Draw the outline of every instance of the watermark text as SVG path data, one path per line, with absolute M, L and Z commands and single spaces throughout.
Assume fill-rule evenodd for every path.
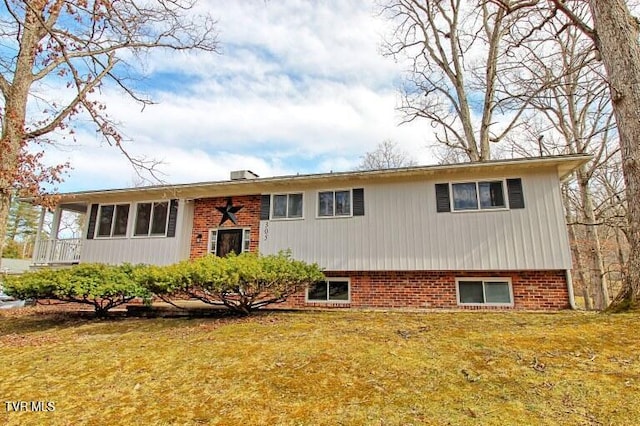
M 4 401 L 5 409 L 8 412 L 50 412 L 55 411 L 55 402 L 51 401 Z

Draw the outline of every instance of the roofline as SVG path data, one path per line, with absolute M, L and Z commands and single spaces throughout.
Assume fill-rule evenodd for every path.
M 303 184 L 325 181 L 329 182 L 336 181 L 374 179 L 400 179 L 413 176 L 455 173 L 463 171 L 468 172 L 490 170 L 497 167 L 502 168 L 517 169 L 523 167 L 556 167 L 559 179 L 564 180 L 576 169 L 591 160 L 593 156 L 586 154 L 572 154 L 568 155 L 493 160 L 481 162 L 473 162 L 439 165 L 416 166 L 388 169 L 357 171 L 335 172 L 315 174 L 290 175 L 240 180 L 210 181 L 193 183 L 160 185 L 141 187 L 85 191 L 62 193 L 56 195 L 59 199 L 59 203 L 83 201 L 92 201 L 103 197 L 113 199 L 126 194 L 148 194 L 150 198 L 204 198 L 203 192 L 208 190 L 212 193 L 211 197 L 218 196 L 223 192 L 228 196 L 256 194 L 263 190 L 267 193 L 275 187 L 288 185 L 296 183 Z

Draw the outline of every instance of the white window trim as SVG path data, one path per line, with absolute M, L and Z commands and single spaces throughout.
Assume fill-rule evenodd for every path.
M 514 307 L 514 299 L 512 281 L 510 277 L 455 277 L 456 297 L 457 306 L 478 307 Z M 460 298 L 459 281 L 481 281 L 483 286 L 483 298 L 485 293 L 484 286 L 484 282 L 506 282 L 509 288 L 509 292 L 511 303 L 460 303 Z
M 271 194 L 270 205 L 270 220 L 277 221 L 289 221 L 302 220 L 304 219 L 305 203 L 305 196 L 304 192 L 289 192 L 285 193 L 277 193 Z M 288 217 L 289 211 L 288 213 L 289 205 L 289 195 L 302 195 L 302 216 L 298 217 Z M 274 199 L 277 196 L 284 196 L 285 194 L 287 197 L 287 217 L 277 217 L 279 218 L 274 217 L 275 204 Z
M 309 299 L 309 287 L 305 291 L 305 303 L 313 303 L 336 304 L 347 304 L 351 303 L 351 290 L 352 288 L 351 283 L 351 279 L 347 277 L 327 277 L 325 281 L 327 284 L 332 281 L 346 281 L 348 284 L 348 300 L 321 300 Z M 327 289 L 327 298 L 328 296 L 328 287 Z
M 346 218 L 353 217 L 353 188 L 339 188 L 337 189 L 330 189 L 320 190 L 316 191 L 316 210 L 315 208 L 316 219 L 333 219 Z M 348 215 L 335 215 L 335 193 L 349 191 L 350 203 L 350 210 Z M 320 215 L 320 205 L 319 194 L 326 192 L 334 192 L 334 200 L 333 215 L 329 216 L 324 216 Z
M 506 182 L 507 178 L 499 177 L 494 178 L 472 179 L 452 181 L 449 182 L 449 195 L 451 210 L 452 213 L 475 213 L 480 212 L 503 211 L 509 210 L 509 204 L 507 183 Z M 499 181 L 502 183 L 502 187 L 504 202 L 505 203 L 504 207 L 486 208 L 482 208 L 480 204 L 479 186 L 477 185 L 481 182 L 496 182 Z M 475 183 L 476 187 L 476 197 L 478 208 L 474 209 L 455 210 L 453 187 L 454 184 L 463 184 L 465 183 Z
M 134 218 L 133 225 L 131 231 L 131 236 L 138 239 L 143 238 L 166 238 L 168 230 L 168 225 L 171 213 L 171 200 L 155 200 L 151 201 L 139 201 L 134 204 Z M 151 230 L 153 222 L 154 206 L 157 203 L 167 203 L 167 215 L 165 223 L 165 229 L 164 234 L 151 234 Z M 152 204 L 148 230 L 146 235 L 135 235 L 136 223 L 137 225 L 138 205 L 141 204 Z
M 99 206 L 96 218 L 96 225 L 94 231 L 94 239 L 124 239 L 128 238 L 130 230 L 131 216 L 131 203 L 106 203 L 102 204 L 99 204 Z M 115 225 L 115 221 L 117 206 L 129 205 L 129 210 L 127 218 L 127 227 L 126 231 L 124 235 L 120 235 L 114 236 L 113 234 Z M 100 224 L 100 220 L 103 206 L 114 206 L 114 210 L 112 214 L 111 228 L 110 231 L 109 236 L 104 236 L 98 235 Z
M 208 229 L 207 254 L 212 254 L 217 256 L 217 235 L 218 231 L 235 230 L 243 230 L 241 253 L 250 252 L 251 236 L 251 228 L 247 227 L 217 227 Z M 212 238 L 212 233 L 215 233 L 216 237 Z

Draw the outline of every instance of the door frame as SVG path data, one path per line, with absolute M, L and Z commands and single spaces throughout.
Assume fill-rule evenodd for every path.
M 230 231 L 241 232 L 240 253 L 250 250 L 247 246 L 245 249 L 245 243 L 248 247 L 247 240 L 250 239 L 250 232 L 251 228 L 247 227 L 220 227 L 218 228 L 210 228 L 208 234 L 208 239 L 207 254 L 213 254 L 218 257 L 218 250 L 221 232 Z M 215 232 L 215 240 L 213 235 Z

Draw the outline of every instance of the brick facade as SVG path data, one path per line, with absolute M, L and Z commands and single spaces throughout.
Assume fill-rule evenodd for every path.
M 191 238 L 191 243 L 190 258 L 196 258 L 201 257 L 207 254 L 208 250 L 208 245 L 209 231 L 212 229 L 250 228 L 250 252 L 258 252 L 259 236 L 261 195 L 252 195 L 250 196 L 239 196 L 231 197 L 232 204 L 235 206 L 244 206 L 236 214 L 238 224 L 234 224 L 228 220 L 221 226 L 219 225 L 223 215 L 216 207 L 223 207 L 227 205 L 227 197 L 222 197 L 199 199 L 194 200 L 194 211 L 193 228 Z M 202 241 L 198 244 L 197 239 L 198 234 L 202 236 Z
M 306 303 L 304 291 L 289 298 L 285 306 L 292 307 L 325 307 L 346 308 L 350 307 L 367 308 L 425 308 L 442 309 L 453 308 L 476 309 L 495 309 L 491 307 L 464 307 L 457 305 L 455 278 L 466 277 L 511 277 L 514 299 L 514 307 L 500 307 L 496 309 L 533 310 L 557 310 L 570 308 L 565 271 L 551 270 L 553 271 L 482 271 L 478 272 L 448 271 L 329 271 L 324 273 L 329 277 L 349 277 L 351 285 L 351 303 Z

